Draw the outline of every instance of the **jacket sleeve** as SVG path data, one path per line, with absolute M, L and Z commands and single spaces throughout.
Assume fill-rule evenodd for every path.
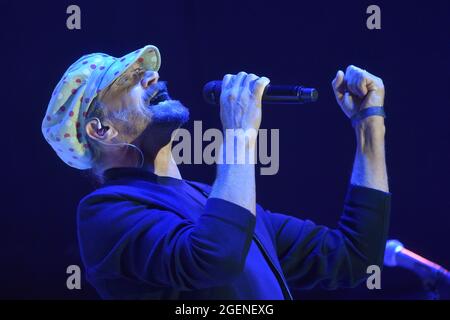
M 245 265 L 245 260 L 250 246 L 256 219 L 248 210 L 227 201 L 215 198 L 208 199 L 204 212 L 195 223 L 182 218 L 173 212 L 152 208 L 115 196 L 94 195 L 83 199 L 78 208 L 78 234 L 83 261 L 88 271 L 88 278 L 110 278 L 125 277 L 129 279 L 163 287 L 168 286 L 182 290 L 202 289 L 227 283 L 240 273 Z
M 269 215 L 273 225 L 278 256 L 288 282 L 294 289 L 307 289 L 319 285 L 327 289 L 334 289 L 340 287 L 354 287 L 368 277 L 367 267 L 371 265 L 382 267 L 389 222 L 391 194 L 382 191 L 351 185 L 348 190 L 342 215 L 336 229 L 317 225 L 310 221 L 275 213 Z

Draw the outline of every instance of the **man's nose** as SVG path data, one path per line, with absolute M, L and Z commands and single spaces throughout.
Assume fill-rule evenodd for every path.
M 141 85 L 146 89 L 150 86 L 158 82 L 159 78 L 159 76 L 158 72 L 154 71 L 146 71 L 142 80 L 141 81 Z

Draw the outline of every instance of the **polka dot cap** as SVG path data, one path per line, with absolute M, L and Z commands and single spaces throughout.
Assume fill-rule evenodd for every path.
M 161 60 L 159 50 L 154 46 L 148 45 L 120 58 L 116 58 L 106 54 L 100 53 L 89 54 L 82 57 L 68 68 L 54 90 L 47 108 L 42 124 L 42 132 L 46 140 L 62 160 L 70 166 L 81 170 L 91 168 L 92 157 L 87 142 L 85 128 L 85 120 L 90 104 L 100 91 L 107 87 L 127 70 L 129 66 L 138 63 L 146 70 L 159 71 Z

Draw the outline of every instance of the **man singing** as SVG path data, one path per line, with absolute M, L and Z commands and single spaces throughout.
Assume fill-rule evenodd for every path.
M 183 179 L 171 153 L 173 133 L 189 119 L 188 109 L 181 103 L 171 99 L 164 84 L 159 81 L 160 54 L 155 46 L 147 46 L 119 58 L 100 53 L 83 56 L 68 69 L 54 91 L 42 124 L 42 131 L 47 141 L 67 165 L 79 169 L 90 169 L 103 181 L 99 188 L 81 200 L 78 209 L 78 233 L 80 249 L 88 280 L 104 299 L 292 299 L 291 290 L 319 285 L 325 288 L 354 287 L 367 278 L 367 267 L 374 264 L 381 267 L 388 229 L 390 205 L 384 149 L 384 87 L 381 79 L 360 68 L 349 66 L 345 72 L 339 71 L 332 83 L 337 101 L 354 128 L 357 146 L 351 179 L 338 228 L 332 229 L 290 216 L 265 210 L 255 202 L 255 169 L 252 163 L 235 164 L 225 161 L 217 166 L 217 174 L 213 186 Z M 259 130 L 262 114 L 261 101 L 264 88 L 270 82 L 267 78 L 241 72 L 236 75 L 224 75 L 220 100 L 220 115 L 223 129 Z M 223 157 L 229 143 L 237 143 L 237 148 L 250 154 L 255 151 L 257 136 L 244 139 L 224 140 L 217 158 Z

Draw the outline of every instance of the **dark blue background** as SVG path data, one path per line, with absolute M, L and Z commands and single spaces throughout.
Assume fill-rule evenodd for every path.
M 26 298 L 97 299 L 95 292 L 83 279 L 81 291 L 66 290 L 66 267 L 71 264 L 81 264 L 77 245 L 75 212 L 79 199 L 94 188 L 87 175 L 63 165 L 42 137 L 40 127 L 52 90 L 68 66 L 83 54 L 101 51 L 118 57 L 147 44 L 158 45 L 162 54 L 161 80 L 168 80 L 172 96 L 183 101 L 191 109 L 191 120 L 204 120 L 204 127 L 220 127 L 217 109 L 206 105 L 201 99 L 201 88 L 206 81 L 243 70 L 267 76 L 275 83 L 303 83 L 317 88 L 321 94 L 318 104 L 301 106 L 276 106 L 264 108 L 262 128 L 280 128 L 280 170 L 276 176 L 257 176 L 257 200 L 268 209 L 294 215 L 332 226 L 337 223 L 350 174 L 355 145 L 351 126 L 335 102 L 329 83 L 338 69 L 351 64 L 360 66 L 383 78 L 386 87 L 387 133 L 387 157 L 393 202 L 390 236 L 401 239 L 410 249 L 450 268 L 450 198 L 449 191 L 450 129 L 449 78 L 450 2 L 446 0 L 421 2 L 411 1 L 192 1 L 41 1 L 30 3 L 2 0 L 0 4 L 2 121 L 1 189 L 0 258 L 0 298 Z M 420 281 L 409 270 L 385 269 L 382 279 L 382 290 L 374 292 L 362 287 L 352 290 L 295 292 L 298 299 L 325 298 L 397 299 L 422 297 Z M 214 166 L 184 165 L 181 169 L 184 178 L 213 182 Z M 82 15 L 82 30 L 72 32 L 66 28 L 66 8 L 71 4 L 80 5 Z M 366 7 L 371 4 L 379 4 L 382 14 L 382 30 L 369 31 L 366 27 Z

